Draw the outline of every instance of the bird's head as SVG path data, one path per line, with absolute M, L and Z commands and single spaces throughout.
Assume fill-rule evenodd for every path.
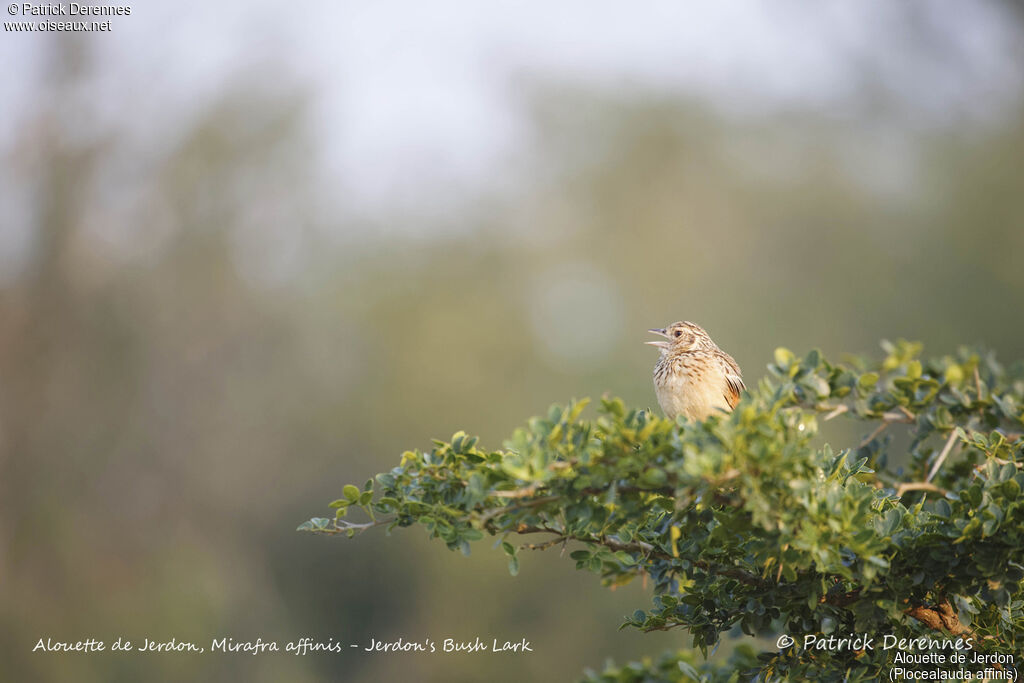
M 665 328 L 655 328 L 648 331 L 666 338 L 666 341 L 650 341 L 645 343 L 661 348 L 662 354 L 673 353 L 680 353 L 703 348 L 714 348 L 714 343 L 704 329 L 690 321 L 680 321 L 672 324 Z

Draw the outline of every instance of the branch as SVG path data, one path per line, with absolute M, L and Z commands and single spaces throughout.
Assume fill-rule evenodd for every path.
M 550 495 L 511 505 L 492 508 L 481 516 L 481 523 L 486 525 L 495 517 L 507 512 L 513 512 L 539 506 L 562 499 L 562 496 L 556 495 Z M 510 494 L 516 492 L 506 492 Z M 528 493 L 522 495 L 531 495 Z
M 862 448 L 866 446 L 874 440 L 878 436 L 889 426 L 890 422 L 882 421 L 876 429 L 868 436 L 859 443 L 858 448 Z
M 919 606 L 908 609 L 903 612 L 932 629 L 940 631 L 945 630 L 956 636 L 975 636 L 974 632 L 960 622 L 948 599 L 943 598 L 941 602 L 934 606 Z
M 957 437 L 957 431 L 952 429 L 944 447 L 928 474 L 925 481 L 929 482 L 932 480 L 939 470 L 949 454 Z
M 333 519 L 335 528 L 323 528 L 309 529 L 314 533 L 333 535 L 344 533 L 361 533 L 371 528 L 388 524 L 395 521 L 395 518 L 387 518 L 385 519 L 380 519 L 365 523 L 355 523 L 340 519 Z
M 598 538 L 573 536 L 559 529 L 521 524 L 515 531 L 520 534 L 541 533 L 549 533 L 554 534 L 558 537 L 551 544 L 540 544 L 530 549 L 544 549 L 539 546 L 549 547 L 558 543 L 570 540 L 601 545 L 615 551 L 633 552 L 671 562 L 683 559 L 658 550 L 650 544 L 643 542 L 637 542 L 625 543 L 613 538 L 605 537 Z M 745 584 L 762 588 L 767 588 L 770 584 L 757 576 L 737 567 L 724 566 L 702 560 L 690 560 L 693 565 L 707 572 L 721 576 L 735 579 Z
M 1018 468 L 1024 468 L 1024 462 L 1012 461 L 1000 458 L 994 456 L 990 456 L 994 461 L 1001 465 L 1012 464 Z
M 948 491 L 928 482 L 904 482 L 897 485 L 896 490 L 896 495 L 901 498 L 906 492 L 913 491 L 928 491 L 945 495 Z
M 916 415 L 915 415 L 903 406 L 898 406 L 899 412 L 893 411 L 885 413 L 881 416 L 882 420 L 888 423 L 898 422 L 899 423 L 913 423 L 916 419 Z
M 838 607 L 845 607 L 857 601 L 860 597 L 861 589 L 859 588 L 852 591 L 840 594 L 824 595 L 819 599 L 819 603 L 826 603 Z
M 540 483 L 535 483 L 521 489 L 495 491 L 491 492 L 491 495 L 501 498 L 509 498 L 514 499 L 528 497 L 534 494 L 540 487 Z
M 545 542 L 537 544 L 524 544 L 522 547 L 529 550 L 543 550 L 552 547 L 561 543 L 565 543 L 567 540 L 561 537 L 557 537 Z
M 840 404 L 828 413 L 823 419 L 823 421 L 829 421 L 842 414 L 848 412 L 849 408 L 846 404 Z
M 880 419 L 884 424 L 897 423 L 914 423 L 918 417 L 904 406 L 898 406 L 897 410 L 884 413 L 878 416 L 857 416 L 863 419 Z M 822 421 L 828 421 L 851 410 L 847 404 L 841 404 L 836 405 L 820 404 L 814 407 L 819 412 L 830 411 L 826 414 Z
M 500 507 L 496 507 L 489 510 L 482 515 L 481 522 L 486 523 L 498 515 L 508 512 L 513 512 L 539 506 L 565 498 L 564 494 L 554 494 Z M 533 484 L 520 489 L 501 491 L 494 491 L 489 494 L 496 497 L 517 500 L 532 495 L 543 487 L 539 484 Z M 616 487 L 617 493 L 650 493 L 668 496 L 675 492 L 671 487 L 645 488 L 633 486 Z M 601 495 L 608 493 L 609 488 L 589 487 L 577 491 L 580 496 Z M 723 481 L 737 475 L 731 475 L 731 469 Z

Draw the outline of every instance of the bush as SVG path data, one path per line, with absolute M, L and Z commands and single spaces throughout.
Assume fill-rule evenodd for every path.
M 688 650 L 587 675 L 585 681 L 731 680 L 756 678 L 873 680 L 886 677 L 900 648 L 882 649 L 882 638 L 932 638 L 934 651 L 949 652 L 958 639 L 974 652 L 1016 654 L 1024 643 L 1024 471 L 1024 409 L 1024 370 L 1005 371 L 990 354 L 968 349 L 931 361 L 918 361 L 919 343 L 882 344 L 888 354 L 879 363 L 857 358 L 831 364 L 814 350 L 801 359 L 779 348 L 767 376 L 731 412 L 700 423 L 674 422 L 606 397 L 595 420 L 580 418 L 588 401 L 575 401 L 532 419 L 497 451 L 480 448 L 476 439 L 461 432 L 427 452 L 407 451 L 397 467 L 360 487 L 345 485 L 334 518 L 313 518 L 299 530 L 351 536 L 373 526 L 403 527 L 421 523 L 432 536 L 463 552 L 485 536 L 498 536 L 512 575 L 519 571 L 518 551 L 572 543 L 575 568 L 598 573 L 609 587 L 646 575 L 654 585 L 653 606 L 637 610 L 623 625 L 649 631 L 684 627 L 702 656 Z M 871 431 L 861 442 L 839 449 L 816 443 L 819 423 L 838 419 L 863 420 Z M 712 666 L 702 660 L 727 632 L 767 637 L 737 647 L 728 663 Z M 803 634 L 839 638 L 859 634 L 875 637 L 874 647 L 804 648 Z M 910 446 L 894 450 L 890 432 L 908 431 Z M 772 643 L 780 633 L 793 634 L 797 644 L 780 648 Z M 365 524 L 347 521 L 353 508 L 370 516 Z

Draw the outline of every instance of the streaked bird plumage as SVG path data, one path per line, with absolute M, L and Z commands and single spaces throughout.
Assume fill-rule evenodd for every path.
M 702 327 L 686 320 L 663 328 L 652 329 L 648 331 L 665 337 L 666 341 L 645 342 L 662 350 L 653 374 L 657 399 L 666 416 L 672 419 L 682 415 L 691 420 L 703 420 L 720 410 L 731 411 L 739 401 L 740 394 L 745 388 L 739 366 L 731 356 L 719 348 Z

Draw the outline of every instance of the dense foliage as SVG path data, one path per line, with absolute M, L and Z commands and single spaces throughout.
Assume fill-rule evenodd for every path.
M 471 542 L 496 535 L 515 575 L 521 550 L 572 543 L 571 560 L 615 586 L 645 574 L 654 585 L 653 606 L 637 610 L 624 625 L 646 630 L 685 627 L 696 649 L 586 675 L 589 681 L 799 679 L 873 680 L 887 675 L 894 650 L 807 650 L 799 642 L 804 633 L 969 639 L 974 652 L 1017 654 L 1024 648 L 1024 438 L 1024 368 L 1003 369 L 990 354 L 963 348 L 956 355 L 921 361 L 919 343 L 883 344 L 887 354 L 879 363 L 855 358 L 832 364 L 814 350 L 801 359 L 784 349 L 777 349 L 767 377 L 745 395 L 735 411 L 699 423 L 671 422 L 647 410 L 630 410 L 618 399 L 603 399 L 596 419 L 581 419 L 586 401 L 572 402 L 531 420 L 495 452 L 478 447 L 477 439 L 460 432 L 428 452 L 406 451 L 397 467 L 360 487 L 345 486 L 334 518 L 313 518 L 300 530 L 351 535 L 373 526 L 403 527 L 418 523 L 453 549 L 468 553 Z M 819 423 L 851 418 L 868 423 L 866 438 L 839 449 L 820 442 Z M 740 632 L 762 638 L 736 648 L 729 662 L 712 667 L 702 660 L 725 634 Z M 781 650 L 773 642 L 779 633 L 793 634 L 798 644 Z M 355 508 L 366 512 L 371 521 L 356 524 L 345 517 Z M 515 540 L 522 534 L 533 534 L 526 545 Z

